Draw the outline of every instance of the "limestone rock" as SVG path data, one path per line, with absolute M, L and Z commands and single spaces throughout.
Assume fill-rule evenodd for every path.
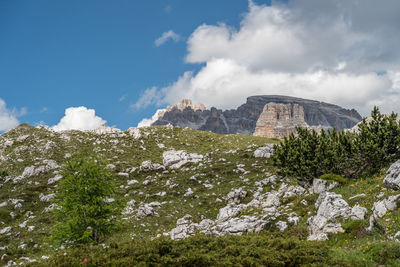
M 386 186 L 387 187 L 391 189 L 398 190 L 400 190 L 400 160 L 397 161 L 391 165 L 387 172 L 387 174 L 383 181 Z
M 261 147 L 256 150 L 255 151 L 253 154 L 254 157 L 259 158 L 259 157 L 270 158 L 274 153 L 273 144 L 268 144 L 264 147 Z
M 241 188 L 237 188 L 239 189 L 232 189 L 227 195 L 225 199 L 226 199 L 227 203 L 233 203 L 237 204 L 238 203 L 247 196 L 247 192 Z
M 275 138 L 282 139 L 292 134 L 296 133 L 296 127 L 308 127 L 305 121 L 304 114 L 304 108 L 297 104 L 278 104 L 273 102 L 265 105 L 262 112 L 259 117 L 256 123 L 256 127 L 254 132 L 254 136 L 259 136 L 271 138 Z
M 318 210 L 316 215 L 309 218 L 308 222 L 310 233 L 308 240 L 324 240 L 328 239 L 327 233 L 335 234 L 344 231 L 337 219 L 341 218 L 346 219 L 348 218 L 353 219 L 364 219 L 366 209 L 360 206 L 356 206 L 352 209 L 344 199 L 338 194 L 330 192 L 325 192 L 320 194 L 319 198 L 317 200 L 315 205 Z
M 177 169 L 189 162 L 195 162 L 193 163 L 199 162 L 203 160 L 203 156 L 195 153 L 190 153 L 189 155 L 186 151 L 182 150 L 177 151 L 173 150 L 168 150 L 170 151 L 165 151 L 163 154 L 163 164 L 166 168 L 173 169 Z
M 313 184 L 310 190 L 309 189 L 310 193 L 315 194 L 319 194 L 324 192 L 329 191 L 338 186 L 338 184 L 337 182 L 333 182 L 329 183 L 328 182 L 327 180 L 319 179 L 314 179 L 313 182 Z
M 397 204 L 399 200 L 400 196 L 400 194 L 394 196 L 392 196 L 374 203 L 372 210 L 372 214 L 369 221 L 370 223 L 369 227 L 365 230 L 370 231 L 373 229 L 377 219 L 382 218 L 387 212 L 396 210 L 397 208 Z
M 162 165 L 157 163 L 153 163 L 149 160 L 142 162 L 141 167 L 140 165 L 140 170 L 144 172 L 155 171 L 161 170 L 165 170 L 165 167 Z

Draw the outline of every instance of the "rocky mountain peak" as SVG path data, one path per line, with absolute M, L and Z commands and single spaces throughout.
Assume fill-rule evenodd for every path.
M 298 104 L 279 104 L 272 102 L 265 105 L 262 112 L 259 117 L 257 121 L 254 136 L 259 136 L 271 138 L 277 138 L 282 139 L 288 136 L 292 133 L 296 132 L 296 127 L 308 127 L 308 126 L 304 119 L 304 108 Z
M 175 109 L 182 111 L 183 111 L 187 108 L 190 108 L 195 111 L 199 110 L 202 111 L 206 110 L 206 107 L 202 104 L 200 104 L 194 105 L 191 99 L 183 99 L 178 103 L 173 105 L 166 108 L 166 111 L 169 112 Z

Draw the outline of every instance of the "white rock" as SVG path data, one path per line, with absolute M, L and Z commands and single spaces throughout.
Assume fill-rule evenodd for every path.
M 314 179 L 313 182 L 313 184 L 310 190 L 310 193 L 314 194 L 318 194 L 329 191 L 336 187 L 339 184 L 336 182 L 331 182 L 329 185 L 327 180 L 319 179 Z
M 399 197 L 400 199 L 400 194 L 394 196 L 392 196 L 374 203 L 373 206 L 372 210 L 372 214 L 369 221 L 370 223 L 369 227 L 365 229 L 370 232 L 373 228 L 376 222 L 376 220 L 382 218 L 387 212 L 396 210 L 397 208 L 397 204 Z
M 228 203 L 233 203 L 237 204 L 241 202 L 241 200 L 242 200 L 247 196 L 247 192 L 241 188 L 237 188 L 239 189 L 233 189 L 229 192 L 225 198 L 225 199 L 227 202 Z
M 140 130 L 140 129 L 133 127 L 132 127 L 128 129 L 127 132 L 132 138 L 133 136 L 133 139 L 137 140 L 141 138 L 142 136 Z
M 186 197 L 192 195 L 194 193 L 191 188 L 188 188 L 187 192 L 183 195 Z
M 276 226 L 279 230 L 280 232 L 284 232 L 288 227 L 287 223 L 284 221 L 279 221 L 275 224 Z
M 140 165 L 140 170 L 145 172 L 152 171 L 165 170 L 165 167 L 162 165 L 157 163 L 153 163 L 149 160 L 142 162 L 141 167 Z
M 270 158 L 274 153 L 273 144 L 268 144 L 264 147 L 261 147 L 256 150 L 255 151 L 253 154 L 254 157 L 259 158 L 259 157 Z
M 400 190 L 400 160 L 397 161 L 391 165 L 387 172 L 387 174 L 383 181 L 386 186 L 387 187 L 394 190 Z
M 128 185 L 132 185 L 138 183 L 138 181 L 136 180 L 128 180 L 127 183 Z
M 173 150 L 168 150 L 170 151 L 165 151 L 163 154 L 163 164 L 166 168 L 173 169 L 177 169 L 189 162 L 197 163 L 203 160 L 203 156 L 195 153 L 188 154 L 186 151 L 181 150 L 177 151 Z
M 129 178 L 129 174 L 127 173 L 119 172 L 118 175 L 124 177 Z
M 48 179 L 48 184 L 53 184 L 57 182 L 63 178 L 61 175 L 56 175 L 55 177 L 51 178 Z
M 42 192 L 39 196 L 40 201 L 45 202 L 49 202 L 55 198 L 55 194 L 44 195 Z
M 6 227 L 0 230 L 0 234 L 6 234 L 11 232 L 12 228 L 13 227 L 10 226 Z

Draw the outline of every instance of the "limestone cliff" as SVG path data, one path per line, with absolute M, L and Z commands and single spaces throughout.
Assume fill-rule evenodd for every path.
M 226 110 L 225 111 L 215 108 L 205 109 L 204 105 L 193 105 L 191 100 L 183 100 L 178 104 L 168 108 L 164 115 L 151 125 L 165 125 L 170 124 L 184 128 L 184 127 L 224 134 L 240 134 L 253 135 L 256 129 L 257 122 L 266 104 L 271 103 L 297 105 L 303 107 L 304 113 L 304 121 L 311 127 L 328 128 L 335 128 L 339 130 L 351 128 L 363 119 L 355 109 L 345 109 L 339 106 L 322 102 L 286 96 L 273 96 L 252 96 L 247 98 L 247 102 L 236 109 Z
M 296 127 L 308 127 L 308 126 L 304 119 L 304 108 L 297 104 L 279 104 L 271 102 L 271 103 L 266 104 L 256 123 L 256 127 L 254 132 L 254 136 L 259 136 L 271 138 L 275 138 L 282 139 L 288 136 L 292 133 L 296 132 Z

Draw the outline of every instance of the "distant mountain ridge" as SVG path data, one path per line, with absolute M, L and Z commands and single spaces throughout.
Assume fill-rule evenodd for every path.
M 210 109 L 193 109 L 193 105 L 191 101 L 187 99 L 183 100 L 178 104 L 179 108 L 167 108 L 167 111 L 155 121 L 152 125 L 165 125 L 170 124 L 184 128 L 184 127 L 224 134 L 238 134 L 254 135 L 257 123 L 264 109 L 267 104 L 281 104 L 288 105 L 288 110 L 292 110 L 294 105 L 300 106 L 304 111 L 304 121 L 311 127 L 318 127 L 328 129 L 335 128 L 339 130 L 351 128 L 363 119 L 355 109 L 346 109 L 336 105 L 317 101 L 287 96 L 273 95 L 261 95 L 259 96 L 252 96 L 248 97 L 246 103 L 240 106 L 236 109 L 227 110 L 223 111 L 214 107 Z M 280 114 L 275 114 L 278 118 Z M 201 103 L 199 106 L 204 107 Z M 297 126 L 293 124 L 291 127 Z

